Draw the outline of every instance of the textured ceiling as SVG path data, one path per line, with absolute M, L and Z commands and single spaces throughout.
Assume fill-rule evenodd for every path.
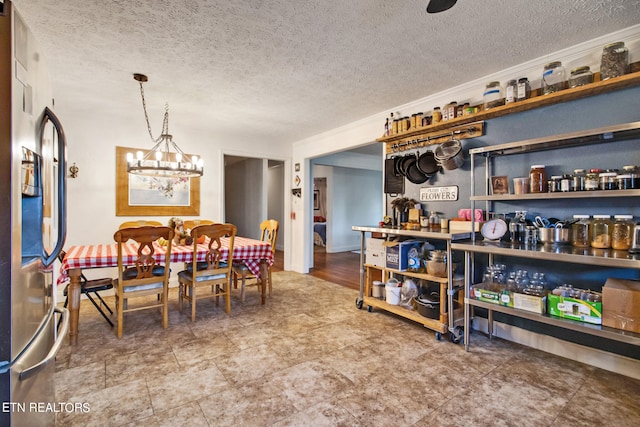
M 275 142 L 293 142 L 602 35 L 640 23 L 640 0 L 459 0 L 451 10 L 435 15 L 425 13 L 427 0 L 313 0 L 300 2 L 288 0 L 147 0 L 13 0 L 47 53 L 57 103 L 80 108 L 106 108 L 142 114 L 137 84 L 131 76 L 135 71 L 149 75 L 149 83 L 144 84 L 155 134 L 165 101 L 170 104 L 172 124 L 204 124 L 216 135 Z

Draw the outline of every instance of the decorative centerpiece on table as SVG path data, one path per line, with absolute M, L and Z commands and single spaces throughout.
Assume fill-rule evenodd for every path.
M 168 221 L 168 227 L 174 229 L 174 244 L 179 245 L 193 245 L 193 239 L 185 230 L 184 226 L 184 222 L 181 218 L 173 217 Z
M 400 197 L 391 201 L 391 205 L 396 214 L 393 216 L 397 218 L 396 225 L 405 227 L 409 222 L 409 210 L 415 208 L 415 205 L 420 203 L 414 199 L 404 197 Z

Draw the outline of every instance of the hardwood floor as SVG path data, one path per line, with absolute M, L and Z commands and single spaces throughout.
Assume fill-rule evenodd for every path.
M 359 290 L 359 261 L 360 255 L 352 252 L 328 253 L 324 251 L 315 251 L 314 256 L 314 267 L 309 274 L 315 277 L 353 289 Z M 284 255 L 282 251 L 276 251 L 274 263 L 272 267 L 273 271 L 283 271 L 283 261 Z

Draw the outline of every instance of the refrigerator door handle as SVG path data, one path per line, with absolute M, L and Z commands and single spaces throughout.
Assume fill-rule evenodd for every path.
M 61 328 L 56 339 L 56 340 L 45 358 L 36 364 L 19 372 L 19 380 L 23 381 L 31 377 L 41 370 L 50 363 L 55 360 L 55 357 L 61 347 L 68 332 L 69 326 L 69 313 L 67 309 L 56 307 L 53 311 L 61 315 Z
M 47 121 L 51 121 L 56 131 L 58 139 L 58 202 L 58 211 L 57 238 L 56 245 L 51 254 L 48 254 L 43 248 L 43 265 L 46 267 L 52 264 L 56 259 L 63 247 L 66 239 L 67 211 L 66 171 L 66 138 L 61 123 L 55 114 L 47 106 L 45 108 L 40 129 L 40 139 L 42 140 L 45 127 Z

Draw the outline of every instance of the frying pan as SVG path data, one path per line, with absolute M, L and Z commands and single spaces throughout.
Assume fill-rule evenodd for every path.
M 394 162 L 393 165 L 393 169 L 394 175 L 399 176 L 403 176 L 403 174 L 401 172 L 400 167 L 403 157 L 401 156 L 394 156 L 393 158 Z
M 419 170 L 425 175 L 430 176 L 438 172 L 440 167 L 437 161 L 436 161 L 434 153 L 429 150 L 421 155 L 419 153 L 416 153 L 417 161 L 416 165 Z
M 411 162 L 415 162 L 416 158 L 414 155 L 410 155 L 406 154 L 408 155 L 404 155 L 400 161 L 399 167 L 399 171 L 402 176 L 406 176 L 408 167 Z
M 417 156 L 406 156 L 410 158 L 407 165 L 405 175 L 409 181 L 415 184 L 421 184 L 427 181 L 430 177 L 430 175 L 426 175 L 418 168 L 417 163 Z

